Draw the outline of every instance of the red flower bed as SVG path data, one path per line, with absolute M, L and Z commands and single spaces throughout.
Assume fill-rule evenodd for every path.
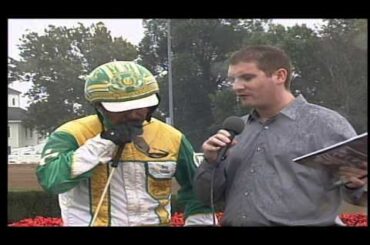
M 340 219 L 348 226 L 366 226 L 367 228 L 368 224 L 367 215 L 362 214 L 358 213 L 354 213 L 356 214 L 342 214 L 340 215 Z
M 177 212 L 172 216 L 171 221 L 171 226 L 174 227 L 181 227 L 183 226 L 185 222 L 184 215 L 183 213 L 179 213 Z M 219 222 L 222 218 L 223 214 L 222 212 L 218 212 L 217 214 L 216 212 L 216 216 Z
M 49 227 L 54 226 L 63 226 L 62 218 L 56 218 L 37 216 L 38 217 L 25 219 L 8 225 L 14 227 L 38 227 L 45 226 Z M 340 217 L 343 222 L 348 226 L 368 226 L 367 219 L 367 215 L 356 213 L 352 214 L 341 214 Z M 182 227 L 184 224 L 184 217 L 183 213 L 176 213 L 171 217 L 171 226 L 176 227 Z M 216 215 L 219 221 L 222 219 L 223 213 L 219 211 Z
M 36 217 L 32 219 L 32 218 L 23 219 L 23 220 L 10 224 L 7 226 L 20 227 L 32 227 L 49 226 L 47 227 L 54 226 L 63 226 L 63 223 L 61 218 L 54 218 L 48 217 L 36 216 Z

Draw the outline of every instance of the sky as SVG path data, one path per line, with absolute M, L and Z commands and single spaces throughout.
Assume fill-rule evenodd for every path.
M 48 26 L 49 25 L 73 27 L 77 27 L 79 22 L 85 26 L 89 26 L 100 21 L 103 22 L 113 37 L 119 37 L 121 36 L 134 45 L 138 45 L 144 35 L 144 29 L 142 25 L 142 19 L 8 19 L 8 56 L 18 60 L 19 58 L 19 51 L 17 47 L 20 43 L 19 39 L 29 31 L 33 32 L 37 32 L 41 35 Z M 309 28 L 315 28 L 315 24 L 322 24 L 322 19 L 274 19 L 273 22 L 288 26 L 292 26 L 296 24 L 301 24 L 305 23 Z M 15 82 L 10 85 L 11 88 L 22 92 L 21 99 L 21 107 L 25 109 L 28 103 L 26 98 L 22 97 L 23 94 L 31 88 L 32 84 L 24 82 Z
M 40 35 L 44 33 L 44 31 L 49 25 L 73 27 L 77 27 L 80 21 L 86 27 L 91 25 L 100 21 L 103 22 L 113 37 L 117 37 L 121 36 L 136 46 L 140 42 L 144 35 L 144 29 L 142 25 L 142 19 L 8 19 L 8 56 L 17 60 L 20 58 L 17 46 L 20 42 L 19 40 L 22 36 L 30 31 L 39 33 Z M 31 88 L 32 84 L 25 82 L 13 82 L 9 87 L 22 92 L 20 99 L 20 105 L 22 108 L 26 108 L 28 104 L 28 99 L 22 95 Z

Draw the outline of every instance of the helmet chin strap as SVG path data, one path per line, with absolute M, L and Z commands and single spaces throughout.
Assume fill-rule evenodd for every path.
M 145 120 L 149 123 L 151 121 L 152 115 L 158 106 L 157 104 L 157 106 L 153 106 L 148 108 L 149 110 L 149 111 Z
M 109 129 L 113 127 L 113 123 L 110 121 L 108 117 L 104 116 L 104 113 L 95 106 L 94 107 L 94 108 L 99 119 L 102 125 L 102 130 Z
M 154 112 L 158 107 L 160 103 L 161 98 L 160 97 L 158 93 L 156 93 L 156 95 L 158 99 L 158 104 L 154 106 L 148 108 L 149 110 L 148 114 L 145 120 L 149 123 L 151 119 L 152 115 Z

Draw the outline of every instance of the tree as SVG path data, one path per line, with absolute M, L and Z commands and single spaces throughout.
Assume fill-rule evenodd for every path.
M 32 82 L 34 85 L 26 94 L 32 101 L 28 108 L 27 115 L 25 122 L 29 127 L 35 128 L 44 134 L 51 132 L 56 127 L 65 122 L 72 119 L 93 113 L 93 109 L 84 98 L 84 81 L 83 77 L 96 67 L 104 63 L 115 60 L 132 60 L 137 58 L 137 51 L 135 46 L 120 38 L 113 39 L 104 24 L 100 22 L 90 27 L 84 27 L 80 22 L 78 27 L 71 28 L 50 26 L 46 29 L 44 36 L 34 32 L 27 33 L 23 36 L 19 47 L 21 59 L 17 61 L 13 59 L 9 59 L 9 65 L 8 82 L 15 81 Z
M 160 93 L 161 100 L 160 105 L 155 115 L 161 117 L 159 118 L 165 119 L 168 114 L 168 78 L 167 74 L 168 70 L 167 39 L 167 19 L 157 19 L 153 20 L 149 19 L 143 21 L 143 25 L 145 30 L 145 35 L 139 45 L 138 51 L 139 53 L 138 63 L 142 65 L 151 71 L 156 78 L 159 84 L 160 90 L 159 95 Z
M 317 99 L 327 106 L 337 111 L 347 118 L 352 124 L 359 134 L 367 130 L 367 20 L 363 19 L 329 19 L 320 33 L 322 37 L 315 52 L 316 59 L 322 70 L 322 74 L 326 78 L 318 83 L 318 90 Z
M 367 47 L 367 20 L 329 20 L 327 25 L 323 26 L 321 31 L 312 30 L 305 25 L 298 25 L 290 27 L 272 24 L 270 20 L 246 19 L 216 19 L 198 20 L 188 19 L 184 20 L 171 20 L 174 101 L 175 125 L 187 134 L 197 150 L 210 133 L 219 128 L 225 117 L 232 115 L 241 115 L 247 113 L 250 108 L 240 108 L 230 90 L 230 84 L 226 82 L 228 59 L 233 52 L 244 46 L 255 44 L 269 44 L 280 47 L 285 50 L 292 59 L 293 69 L 293 78 L 291 89 L 294 95 L 303 94 L 308 101 L 326 106 L 346 116 L 358 132 L 366 131 L 367 99 Z M 146 20 L 144 25 L 146 29 L 145 36 L 139 47 L 141 62 L 155 72 L 160 82 L 162 100 L 161 111 L 168 115 L 168 102 L 167 77 L 164 72 L 168 70 L 167 47 L 167 21 L 162 19 Z
M 225 61 L 229 53 L 237 48 L 242 39 L 242 32 L 237 30 L 236 26 L 240 24 L 240 20 L 216 19 L 181 19 L 171 21 L 173 64 L 174 119 L 176 128 L 177 127 L 183 130 L 197 149 L 209 133 L 206 129 L 213 123 L 213 117 L 210 98 L 209 95 L 215 92 L 222 81 L 219 71 L 213 67 Z M 168 70 L 167 45 L 167 21 L 162 19 L 155 20 L 147 20 L 143 23 L 146 29 L 144 38 L 139 47 L 141 62 L 157 74 Z M 160 85 L 162 90 L 168 91 L 166 81 L 168 76 L 163 76 Z M 167 106 L 168 94 L 161 94 L 164 100 L 164 104 Z M 164 113 L 168 113 L 167 108 L 161 107 Z

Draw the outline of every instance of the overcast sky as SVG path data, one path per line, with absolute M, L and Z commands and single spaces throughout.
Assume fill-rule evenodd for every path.
M 44 31 L 49 25 L 73 27 L 77 27 L 79 21 L 85 26 L 89 26 L 100 21 L 103 22 L 113 37 L 117 37 L 121 36 L 128 41 L 135 45 L 136 45 L 140 42 L 144 35 L 144 30 L 142 24 L 142 19 L 8 19 L 8 56 L 19 60 L 19 51 L 17 47 L 20 43 L 19 39 L 23 36 L 22 35 L 28 32 L 27 30 L 40 33 L 42 35 Z M 322 24 L 322 19 L 274 19 L 273 22 L 288 26 L 305 23 L 308 27 L 313 28 L 318 24 Z M 29 83 L 24 83 L 15 82 L 9 86 L 23 93 L 27 91 L 31 86 Z M 21 97 L 21 105 L 24 109 L 27 103 L 26 99 Z
M 140 42 L 144 34 L 143 35 L 144 30 L 142 26 L 142 19 L 8 19 L 8 56 L 18 59 L 19 58 L 18 53 L 17 44 L 20 44 L 19 40 L 23 34 L 27 33 L 27 29 L 33 32 L 44 33 L 44 29 L 46 29 L 49 25 L 62 26 L 73 27 L 77 27 L 80 21 L 84 26 L 89 26 L 98 23 L 99 21 L 103 22 L 113 37 L 117 37 L 121 36 L 126 39 L 130 42 L 136 45 Z

